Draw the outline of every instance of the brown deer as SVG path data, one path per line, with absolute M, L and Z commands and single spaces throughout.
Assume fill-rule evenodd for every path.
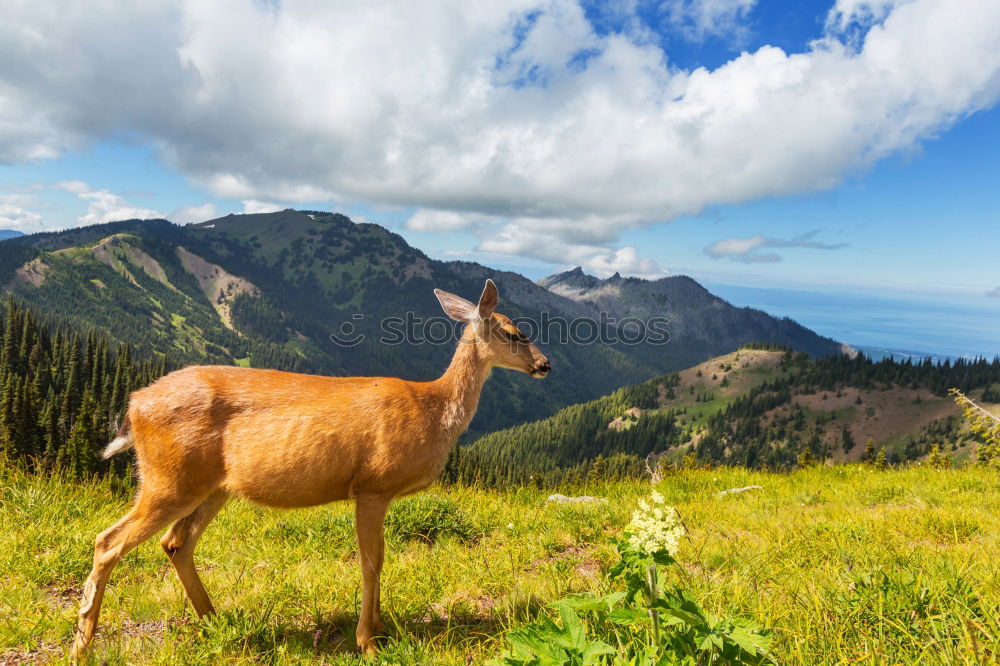
M 449 367 L 439 379 L 425 383 L 382 377 L 339 378 L 222 366 L 196 366 L 176 371 L 131 395 L 125 419 L 116 439 L 103 452 L 105 459 L 134 446 L 142 485 L 128 514 L 96 538 L 93 568 L 84 586 L 73 656 L 80 657 L 94 637 L 105 587 L 112 570 L 126 553 L 168 525 L 172 525 L 160 541 L 199 617 L 215 612 L 195 568 L 193 554 L 199 536 L 232 495 L 272 507 L 305 507 L 354 498 L 363 592 L 356 637 L 359 650 L 374 651 L 374 637 L 384 631 L 379 608 L 380 578 L 384 551 L 383 520 L 392 499 L 426 488 L 439 475 L 449 451 L 475 414 L 483 384 L 493 367 L 504 367 L 542 378 L 551 370 L 549 361 L 506 316 L 494 312 L 499 297 L 494 283 L 488 279 L 478 305 L 442 290 L 434 290 L 444 311 L 452 318 L 467 323 Z

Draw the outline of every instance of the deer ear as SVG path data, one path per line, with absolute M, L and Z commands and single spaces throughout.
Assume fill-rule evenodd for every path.
M 484 320 L 492 315 L 499 302 L 499 296 L 497 288 L 491 279 L 487 279 L 484 290 L 479 300 L 478 309 L 480 318 Z
M 476 319 L 478 315 L 476 306 L 469 301 L 454 294 L 438 289 L 433 290 L 440 303 L 445 313 L 451 318 L 458 321 L 470 322 Z

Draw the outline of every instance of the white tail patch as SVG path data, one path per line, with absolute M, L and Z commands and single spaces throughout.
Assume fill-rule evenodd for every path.
M 102 458 L 107 459 L 133 447 L 134 445 L 134 439 L 131 432 L 127 434 L 117 438 L 108 444 L 102 453 Z

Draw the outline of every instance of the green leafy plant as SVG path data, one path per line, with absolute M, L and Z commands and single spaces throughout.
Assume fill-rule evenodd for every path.
M 675 564 L 678 540 L 686 531 L 676 511 L 664 504 L 662 496 L 653 493 L 652 502 L 641 501 L 623 538 L 612 540 L 619 552 L 619 560 L 608 572 L 608 584 L 621 589 L 600 597 L 581 595 L 567 597 L 553 605 L 561 619 L 561 626 L 548 617 L 514 631 L 507 636 L 509 647 L 494 664 L 505 666 L 569 666 L 610 663 L 607 658 L 614 654 L 614 664 L 625 663 L 635 666 L 657 666 L 697 664 L 753 665 L 773 663 L 768 652 L 771 641 L 769 632 L 748 621 L 717 616 L 704 610 L 680 587 L 662 589 L 659 583 L 659 568 Z
M 750 621 L 718 617 L 704 610 L 680 588 L 660 589 L 657 583 L 657 567 L 675 564 L 673 556 L 665 550 L 649 553 L 636 548 L 626 539 L 616 541 L 621 559 L 608 573 L 611 578 L 624 580 L 627 589 L 624 599 L 634 603 L 609 613 L 608 619 L 616 624 L 627 625 L 648 624 L 652 635 L 651 650 L 641 651 L 648 657 L 645 661 L 639 658 L 641 654 L 632 655 L 634 664 L 762 664 L 771 663 L 768 653 L 771 641 L 769 633 Z
M 612 646 L 600 640 L 588 639 L 586 630 L 572 604 L 565 600 L 553 604 L 560 616 L 561 626 L 547 617 L 537 622 L 512 631 L 507 637 L 510 647 L 497 663 L 512 666 L 588 666 L 602 663 L 601 656 L 616 653 Z

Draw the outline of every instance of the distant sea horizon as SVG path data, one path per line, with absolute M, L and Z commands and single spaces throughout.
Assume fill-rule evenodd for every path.
M 939 360 L 981 356 L 991 359 L 1000 355 L 1000 300 L 984 296 L 958 296 L 945 300 L 940 296 L 865 294 L 846 292 L 829 292 L 737 286 L 711 282 L 705 286 L 715 294 L 736 306 L 757 308 L 775 316 L 788 317 L 820 334 L 849 345 L 874 358 L 890 356 L 901 359 L 921 360 L 928 357 Z

